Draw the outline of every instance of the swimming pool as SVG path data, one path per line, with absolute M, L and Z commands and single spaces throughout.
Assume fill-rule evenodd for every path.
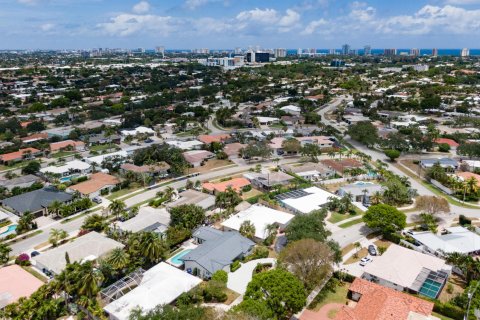
M 61 182 L 68 182 L 75 178 L 76 178 L 80 175 L 70 175 L 72 176 L 63 177 L 58 180 Z
M 3 236 L 5 236 L 9 234 L 14 232 L 16 230 L 17 226 L 16 224 L 12 224 L 14 225 L 9 225 L 6 231 L 5 231 L 1 233 L 0 232 L 0 237 Z
M 180 259 L 184 256 L 188 254 L 193 249 L 187 249 L 185 250 L 180 252 L 170 259 L 171 263 L 177 265 L 183 265 L 184 262 L 181 260 Z

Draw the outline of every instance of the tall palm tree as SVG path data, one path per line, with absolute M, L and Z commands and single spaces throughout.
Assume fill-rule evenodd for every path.
M 165 199 L 166 197 L 167 201 L 170 201 L 171 200 L 175 192 L 175 189 L 170 186 L 169 186 L 165 189 L 164 193 Z
M 94 297 L 98 292 L 100 283 L 103 279 L 103 275 L 93 267 L 93 262 L 89 261 L 81 264 L 79 272 L 79 283 L 78 292 L 80 296 L 86 296 L 90 298 Z
M 58 242 L 67 238 L 68 237 L 68 233 L 65 230 L 61 229 L 51 229 L 50 232 L 49 241 L 54 247 L 58 245 Z
M 144 232 L 141 236 L 139 242 L 140 247 L 143 254 L 142 254 L 150 264 L 158 262 L 164 255 L 166 251 L 165 245 L 163 241 L 158 237 L 158 235 L 153 232 Z
M 111 213 L 115 215 L 118 220 L 120 213 L 126 209 L 126 204 L 121 200 L 115 199 L 109 204 L 108 208 Z
M 121 270 L 127 267 L 129 262 L 129 255 L 122 249 L 124 248 L 114 248 L 110 253 L 107 259 L 107 262 L 116 270 Z

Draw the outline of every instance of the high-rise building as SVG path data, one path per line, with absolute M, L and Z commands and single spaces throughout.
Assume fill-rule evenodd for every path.
M 297 55 L 300 55 L 298 56 L 302 55 L 303 51 L 303 49 L 299 48 L 297 51 Z
M 236 47 L 235 50 L 235 54 L 241 54 L 242 53 L 242 49 L 240 47 Z
M 371 47 L 370 45 L 366 45 L 364 48 L 364 55 L 367 56 L 371 55 Z
M 438 49 L 437 48 L 433 48 L 432 51 L 432 55 L 433 57 L 437 57 L 438 55 Z
M 270 54 L 267 52 L 255 52 L 251 51 L 247 53 L 247 62 L 253 63 L 251 62 L 262 63 L 269 62 Z
M 397 49 L 384 49 L 384 55 L 387 56 L 393 56 L 397 55 Z
M 461 57 L 468 57 L 470 54 L 470 52 L 468 48 L 463 48 L 461 52 Z
M 350 45 L 346 44 L 345 43 L 342 47 L 341 53 L 343 54 L 341 55 L 349 55 L 350 53 Z
M 335 55 L 336 53 L 336 49 L 329 49 L 329 54 L 331 55 Z
M 159 46 L 157 47 L 156 47 L 155 51 L 157 54 L 161 54 L 162 56 L 163 57 L 164 57 L 165 51 L 165 47 L 163 46 Z
M 283 58 L 287 56 L 287 50 L 283 48 L 276 48 L 278 49 L 274 49 L 274 56 L 277 58 Z
M 410 56 L 418 57 L 420 54 L 420 50 L 416 48 L 412 48 L 411 50 L 410 48 Z
M 311 55 L 315 55 L 316 53 L 316 49 L 314 48 L 310 48 L 309 50 L 308 48 L 308 53 Z

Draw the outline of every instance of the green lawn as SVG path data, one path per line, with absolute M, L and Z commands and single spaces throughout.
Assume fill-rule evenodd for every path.
M 62 151 L 55 153 L 51 155 L 51 158 L 60 158 L 64 157 L 71 156 L 77 153 L 78 152 L 72 151 Z
M 432 315 L 441 319 L 442 320 L 454 320 L 454 319 L 447 317 L 435 312 L 432 312 Z
M 130 193 L 132 193 L 142 188 L 125 188 L 111 193 L 111 194 L 106 197 L 109 200 L 113 200 L 126 195 Z
M 117 146 L 114 144 L 107 144 L 101 145 L 97 145 L 89 147 L 89 150 L 92 151 L 99 152 L 111 149 L 117 149 Z
M 324 297 L 315 305 L 313 309 L 316 311 L 320 310 L 323 306 L 332 303 L 336 303 L 345 304 L 349 300 L 347 299 L 349 284 L 347 283 L 343 283 L 343 284 L 336 286 L 332 293 L 332 291 L 328 291 Z
M 343 214 L 336 212 L 332 212 L 332 213 L 328 221 L 334 224 L 335 224 L 344 220 L 355 217 L 356 215 L 347 214 Z
M 361 223 L 363 219 L 362 218 L 362 217 L 357 218 L 359 219 L 355 219 L 344 223 L 339 225 L 340 228 L 347 228 L 354 225 Z

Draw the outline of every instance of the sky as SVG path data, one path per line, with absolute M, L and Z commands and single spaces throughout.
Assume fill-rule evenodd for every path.
M 331 0 L 115 0 L 0 0 L 0 49 L 76 49 L 109 48 L 153 48 L 164 45 L 167 49 L 191 49 L 195 48 L 226 49 L 238 47 L 259 46 L 263 48 L 339 48 L 346 42 L 354 48 L 362 48 L 365 44 L 377 48 L 478 48 L 480 37 L 480 0 L 373 0 L 367 1 Z

